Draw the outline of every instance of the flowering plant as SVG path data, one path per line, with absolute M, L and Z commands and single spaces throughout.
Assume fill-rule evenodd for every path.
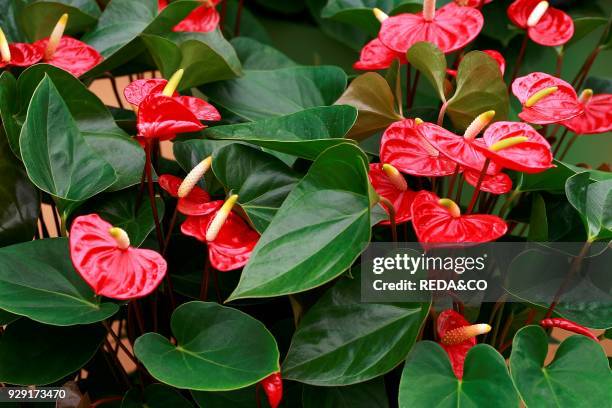
M 611 5 L 604 1 L 472 0 L 437 1 L 251 0 L 0 0 L 0 386 L 62 386 L 59 406 L 339 407 L 524 406 L 594 407 L 611 405 L 612 375 L 609 364 L 612 293 L 608 282 L 596 282 L 597 302 L 575 302 L 566 298 L 570 278 L 584 273 L 601 243 L 605 257 L 612 237 L 612 175 L 610 165 L 612 118 L 612 80 L 609 72 L 612 37 Z M 492 243 L 579 243 L 580 253 L 569 255 L 567 279 L 548 283 L 554 294 L 549 303 L 508 291 L 490 302 L 468 302 L 452 293 L 422 301 L 363 302 L 361 265 L 367 265 L 369 244 L 388 243 L 393 251 L 412 241 L 426 252 Z

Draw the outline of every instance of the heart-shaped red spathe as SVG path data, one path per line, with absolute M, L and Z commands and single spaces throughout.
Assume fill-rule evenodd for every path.
M 492 2 L 492 0 L 454 0 L 454 3 L 458 5 L 458 6 L 469 7 L 479 8 L 486 4 L 488 4 Z
M 419 191 L 415 197 L 411 208 L 412 212 L 412 223 L 419 242 L 424 243 L 438 243 L 442 244 L 459 243 L 479 243 L 493 241 L 504 235 L 507 230 L 507 226 L 503 219 L 496 216 L 478 214 L 453 216 L 446 207 L 440 205 L 438 196 L 428 191 Z
M 483 137 L 486 147 L 482 147 L 478 146 L 486 156 L 501 167 L 517 171 L 529 173 L 538 173 L 555 166 L 552 163 L 553 158 L 549 142 L 529 125 L 525 123 L 500 121 L 489 126 L 485 132 Z M 492 145 L 503 140 L 518 136 L 523 136 L 527 137 L 527 141 L 498 151 L 493 151 L 489 149 Z
M 549 7 L 536 25 L 532 27 L 527 27 L 527 22 L 529 17 L 533 11 L 540 2 L 540 0 L 515 0 L 508 8 L 507 12 L 508 16 L 514 25 L 527 30 L 527 34 L 532 41 L 544 46 L 559 46 L 568 42 L 572 37 L 574 33 L 574 24 L 572 18 L 567 14 L 560 10 L 553 7 Z
M 583 112 L 584 108 L 580 103 L 575 91 L 571 85 L 560 79 L 545 73 L 539 72 L 535 72 L 518 78 L 512 83 L 512 92 L 520 101 L 523 106 L 523 110 L 518 116 L 526 122 L 537 124 L 547 124 L 556 123 L 570 119 L 578 115 Z M 536 92 L 553 87 L 559 87 L 556 91 L 544 97 L 538 101 L 531 107 L 526 107 L 525 104 Z
M 571 119 L 560 123 L 578 135 L 590 134 L 597 134 L 612 131 L 612 94 L 599 94 L 591 97 L 590 100 L 583 104 L 584 109 L 583 113 Z
M 495 50 L 483 50 L 481 51 L 492 57 L 498 65 L 500 69 L 502 76 L 504 75 L 505 71 L 506 64 L 505 59 L 502 54 Z M 452 75 L 450 76 L 456 77 L 457 73 L 457 70 L 449 69 L 447 69 L 447 74 Z
M 455 134 L 433 123 L 424 122 L 416 128 L 419 133 L 438 150 L 448 158 L 464 167 L 470 168 L 479 172 L 483 169 L 487 158 L 477 146 L 480 145 L 484 146 L 482 139 L 476 139 L 470 140 Z M 487 174 L 494 175 L 500 171 L 499 166 L 492 162 L 487 169 Z
M 139 137 L 147 139 L 156 138 L 162 140 L 170 140 L 180 133 L 195 132 L 204 128 L 195 114 L 174 98 L 165 96 L 160 94 L 150 94 L 141 103 L 138 110 L 138 118 L 137 125 Z
M 366 44 L 362 49 L 360 55 L 360 59 L 353 66 L 354 69 L 367 71 L 380 70 L 386 69 L 390 67 L 394 60 L 399 60 L 400 64 L 404 64 L 407 63 L 405 53 L 397 53 L 386 46 L 377 38 L 376 38 Z
M 412 215 L 411 210 L 412 201 L 417 193 L 409 189 L 403 191 L 395 187 L 383 170 L 381 163 L 374 163 L 369 165 L 369 171 L 368 176 L 371 183 L 377 193 L 391 202 L 395 210 L 395 220 L 397 224 L 403 223 L 409 221 Z M 379 224 L 385 225 L 389 225 L 391 221 L 385 220 Z M 386 207 L 383 207 L 387 213 Z
M 419 176 L 433 177 L 451 175 L 455 170 L 457 164 L 448 159 L 438 151 L 424 138 L 417 131 L 417 125 L 413 119 L 406 119 L 392 124 L 385 131 L 381 140 L 380 157 L 381 161 L 392 165 L 402 172 L 408 174 Z
M 480 191 L 488 192 L 496 195 L 505 194 L 512 190 L 512 179 L 506 174 L 501 172 L 495 175 L 485 175 L 480 186 Z M 463 168 L 463 175 L 467 183 L 475 187 L 478 183 L 481 173 L 473 170 Z
M 283 392 L 283 387 L 281 373 L 277 372 L 278 373 L 274 373 L 260 381 L 260 383 L 268 399 L 269 404 L 271 408 L 277 408 L 282 400 Z
M 0 69 L 8 66 L 27 67 L 37 63 L 42 60 L 44 53 L 42 49 L 37 45 L 22 43 L 13 43 L 8 45 L 11 55 L 11 59 L 7 62 L 0 59 Z
M 425 41 L 433 43 L 445 53 L 449 53 L 463 47 L 475 39 L 482 29 L 484 20 L 480 11 L 475 8 L 458 6 L 452 2 L 435 11 L 435 18 L 431 21 L 426 21 L 421 13 L 412 14 L 408 13 L 390 17 L 382 22 L 379 38 L 386 46 L 398 53 L 405 53 L 417 42 Z
M 218 27 L 220 20 L 220 16 L 215 7 L 221 0 L 210 0 L 210 5 L 206 4 L 195 8 L 187 17 L 174 27 L 173 31 L 178 32 L 209 32 L 213 31 Z
M 85 43 L 68 36 L 63 36 L 60 41 L 58 46 L 52 57 L 48 59 L 44 59 L 44 62 L 55 66 L 69 72 L 78 77 L 87 72 L 103 61 L 103 57 L 97 50 Z M 47 49 L 48 38 L 33 43 L 42 50 Z
M 202 215 L 202 207 L 210 203 L 210 195 L 204 190 L 198 186 L 194 186 L 187 196 L 180 198 L 178 196 L 178 190 L 183 181 L 181 178 L 171 175 L 164 174 L 159 177 L 158 182 L 159 186 L 172 196 L 178 198 L 177 209 L 182 213 L 188 215 Z M 208 212 L 214 211 L 216 209 L 210 209 Z
M 457 378 L 462 379 L 463 375 L 465 358 L 469 350 L 477 343 L 476 338 L 473 337 L 458 344 L 450 345 L 439 343 L 447 353 L 453 370 Z M 441 312 L 438 316 L 436 323 L 436 327 L 439 338 L 443 338 L 449 331 L 471 325 L 461 314 L 449 309 Z
M 124 300 L 142 297 L 151 293 L 161 282 L 166 274 L 167 264 L 161 255 L 155 251 L 130 247 L 123 249 L 119 248 L 117 242 L 110 234 L 111 224 L 105 221 L 96 214 L 91 214 L 77 217 L 73 222 L 70 231 L 70 254 L 73 265 L 80 275 L 92 288 L 96 294 L 115 299 Z

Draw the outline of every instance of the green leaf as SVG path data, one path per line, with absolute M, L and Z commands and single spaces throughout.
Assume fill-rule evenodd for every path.
M 7 247 L 0 249 L 0 308 L 15 314 L 26 316 L 33 320 L 52 325 L 63 326 L 92 323 L 106 319 L 118 311 L 118 306 L 113 303 L 101 301 L 75 271 L 70 259 L 67 239 L 59 238 L 32 241 Z
M 492 2 L 483 10 L 484 18 L 484 26 L 482 31 L 482 35 L 498 41 L 502 44 L 504 48 L 507 48 L 511 40 L 516 36 L 524 33 L 525 32 L 511 24 L 508 18 L 507 13 L 508 4 L 501 2 Z
M 20 316 L 10 313 L 0 309 L 0 326 L 4 326 L 9 324 L 19 319 L 21 317 Z
M 444 90 L 444 84 L 446 76 L 446 71 L 447 65 L 445 56 L 439 48 L 430 42 L 418 42 L 411 47 L 408 51 L 407 56 L 411 64 L 425 76 L 433 87 L 438 93 L 440 100 L 444 102 L 446 101 Z
M 279 159 L 253 147 L 239 144 L 232 144 L 221 149 L 215 154 L 212 167 L 216 176 L 223 185 L 234 194 L 239 196 L 238 203 L 245 212 L 254 228 L 261 233 L 265 230 L 287 196 L 299 180 L 299 175 Z
M 251 38 L 245 37 L 239 37 L 231 40 L 231 44 L 234 48 L 237 55 L 242 64 L 242 67 L 247 70 L 270 70 L 297 66 L 297 63 L 278 50 L 270 46 L 259 42 Z
M 566 49 L 574 45 L 582 39 L 598 28 L 605 25 L 607 22 L 607 18 L 597 17 L 583 17 L 574 19 L 574 34 L 572 37 L 564 46 Z
M 20 26 L 18 17 L 25 5 L 23 0 L 0 0 L 0 9 L 3 11 L 0 14 L 0 24 L 9 42 L 25 42 L 27 39 Z
M 20 139 L 20 150 L 29 177 L 38 188 L 58 198 L 70 201 L 84 201 L 111 186 L 117 178 L 111 165 L 97 155 L 85 141 L 60 94 L 50 78 L 46 76 L 33 95 Z M 59 133 L 56 129 L 63 129 Z
M 29 180 L 23 166 L 12 153 L 9 147 L 4 132 L 0 129 L 0 247 L 31 240 L 35 233 L 37 226 L 37 221 L 40 211 L 40 200 L 39 193 Z
M 242 388 L 257 382 L 278 370 L 279 353 L 274 339 L 263 324 L 244 313 L 215 303 L 190 302 L 182 305 L 174 311 L 171 321 L 171 328 L 176 340 L 176 346 L 158 333 L 147 333 L 136 340 L 134 347 L 135 353 L 153 377 L 171 386 L 202 391 L 221 391 Z
M 19 136 L 21 125 L 16 121 L 15 116 L 18 112 L 17 95 L 17 81 L 9 71 L 5 71 L 0 76 L 0 117 L 2 120 L 2 124 L 11 149 L 15 155 L 20 157 L 19 150 Z
M 294 336 L 282 370 L 284 377 L 308 384 L 326 386 L 348 385 L 366 381 L 386 373 L 398 365 L 406 356 L 413 345 L 429 310 L 429 304 L 407 303 L 361 303 L 361 282 L 359 278 L 351 279 L 346 278 L 340 280 L 304 315 Z
M 349 47 L 355 51 L 359 51 L 366 42 L 370 36 L 362 30 L 345 23 L 321 18 L 321 12 L 329 0 L 306 0 L 307 5 L 311 15 L 318 25 L 323 33 L 341 43 Z
M 612 395 L 612 376 L 605 353 L 599 344 L 584 336 L 573 336 L 566 339 L 559 347 L 552 362 L 548 366 L 543 366 L 548 352 L 548 336 L 540 326 L 528 326 L 521 329 L 514 337 L 510 363 L 512 378 L 526 406 L 550 406 L 593 407 L 609 405 Z
M 303 10 L 305 6 L 304 0 L 294 0 L 289 2 L 285 0 L 254 0 L 259 4 L 273 11 L 279 12 L 285 14 L 292 14 L 297 13 Z
M 357 122 L 349 132 L 348 137 L 359 141 L 371 135 L 377 131 L 387 128 L 391 124 L 404 118 L 395 111 L 394 95 L 387 82 L 382 76 L 377 73 L 369 72 L 359 76 L 352 81 L 347 89 L 340 98 L 336 101 L 336 105 L 349 105 L 358 109 L 358 115 Z
M 318 157 L 307 174 L 291 192 L 260 239 L 243 271 L 238 285 L 229 300 L 248 297 L 269 297 L 305 291 L 321 285 L 336 277 L 349 268 L 370 240 L 370 204 L 368 194 L 367 161 L 362 151 L 352 144 L 342 144 L 327 150 Z
M 545 202 L 541 194 L 535 194 L 533 197 L 532 204 L 529 228 L 528 240 L 531 241 L 547 242 L 549 237 L 548 230 L 547 210 Z
M 583 172 L 575 175 L 569 178 L 566 183 L 566 195 L 568 200 L 581 216 L 585 225 L 589 240 L 594 240 L 612 237 L 612 180 L 599 181 L 592 183 L 588 172 Z
M 5 332 L 0 338 L 0 382 L 26 386 L 33 385 L 45 385 L 58 381 L 83 367 L 93 356 L 102 342 L 106 333 L 102 326 L 88 326 L 56 327 L 37 323 L 27 319 L 20 319 L 7 327 Z
M 219 31 L 215 30 L 209 33 L 188 33 L 184 32 L 168 33 L 163 36 L 151 35 L 142 35 L 141 37 L 160 71 L 165 78 L 169 78 L 179 69 L 185 70 L 178 90 L 184 90 L 207 83 L 235 78 L 241 74 L 241 65 L 233 48 L 223 37 Z
M 264 25 L 251 13 L 248 7 L 242 7 L 241 9 L 239 34 L 242 36 L 251 38 L 266 44 L 270 44 L 271 40 Z M 226 0 L 226 18 L 223 24 L 226 33 L 236 33 L 236 28 L 237 16 L 239 8 L 239 0 Z
M 588 77 L 583 88 L 588 89 L 592 89 L 595 94 L 608 93 L 612 93 L 612 79 L 607 78 L 595 77 Z
M 203 89 L 213 103 L 224 108 L 247 121 L 252 121 L 295 113 L 311 107 L 326 106 L 332 105 L 345 89 L 347 80 L 346 75 L 340 68 L 331 66 L 301 66 L 265 71 L 249 70 L 244 72 L 244 76 L 240 78 L 208 85 Z
M 503 407 L 515 407 L 519 406 L 519 399 L 514 388 L 503 357 L 491 346 L 484 344 L 479 344 L 470 349 L 465 360 L 463 380 L 458 380 L 452 369 L 448 356 L 442 347 L 431 341 L 423 341 L 416 344 L 408 356 L 402 375 L 399 394 L 399 408 L 439 407 L 437 408 L 484 407 L 493 405 Z
M 121 404 L 121 408 L 139 408 L 143 407 L 156 408 L 165 408 L 169 407 L 176 408 L 190 408 L 194 406 L 190 401 L 181 395 L 178 390 L 172 388 L 162 384 L 150 384 L 145 388 L 143 393 L 138 389 L 131 389 L 124 397 Z
M 204 132 L 205 137 L 217 139 L 239 140 L 260 146 L 268 149 L 308 159 L 313 160 L 326 149 L 342 143 L 349 142 L 344 137 L 354 124 L 357 116 L 356 110 L 352 107 L 340 105 L 327 107 L 310 108 L 296 113 L 276 118 L 267 119 L 255 122 L 207 128 Z
M 198 406 L 204 408 L 253 408 L 258 402 L 264 408 L 268 402 L 264 392 L 257 391 L 259 384 L 231 391 L 211 392 L 200 392 L 192 391 L 191 393 Z M 283 399 L 281 403 L 284 407 L 287 403 L 287 382 L 283 382 Z
M 357 407 L 380 408 L 389 408 L 388 399 L 383 378 L 380 377 L 370 381 L 350 386 L 334 387 L 325 387 L 305 386 L 302 399 L 304 408 L 352 408 Z
M 496 111 L 495 120 L 506 120 L 509 110 L 509 101 L 507 89 L 497 63 L 491 56 L 479 51 L 472 51 L 462 59 L 458 69 L 456 91 L 452 98 L 448 101 L 447 112 L 452 121 L 455 128 L 466 129 L 476 116 L 486 111 L 492 110 Z
M 48 37 L 59 19 L 65 13 L 69 14 L 69 22 L 66 30 L 66 34 L 73 35 L 73 34 L 85 31 L 93 27 L 101 13 L 100 9 L 95 0 L 62 0 L 48 1 L 30 1 L 21 11 L 19 15 L 19 21 L 29 39 L 34 41 Z

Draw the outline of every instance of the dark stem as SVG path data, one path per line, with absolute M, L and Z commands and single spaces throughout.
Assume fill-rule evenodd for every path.
M 457 194 L 455 194 L 455 201 L 456 203 L 460 203 L 461 201 L 461 196 L 463 193 L 463 185 L 465 184 L 465 180 L 463 180 L 463 178 L 460 173 L 457 177 L 457 178 L 459 181 L 459 185 L 457 188 Z
M 449 186 L 447 192 L 446 197 L 451 197 L 451 195 L 454 189 L 459 172 L 460 168 L 461 167 L 457 164 L 449 182 Z
M 240 36 L 241 21 L 242 11 L 244 4 L 244 0 L 239 0 L 239 2 L 236 17 L 234 31 L 234 36 L 236 37 Z
M 213 268 L 213 274 L 212 272 L 213 278 L 213 282 L 215 289 L 216 294 L 218 303 L 222 303 L 222 298 L 219 285 L 218 276 L 219 272 L 217 269 Z
M 444 120 L 445 114 L 447 107 L 447 102 L 445 101 L 442 105 L 440 109 L 439 114 L 437 120 L 437 124 L 438 126 L 442 126 Z
M 220 25 L 222 31 L 226 20 L 227 10 L 227 6 L 228 0 L 223 0 L 222 3 L 220 18 Z
M 410 106 L 411 102 L 410 100 L 412 92 L 411 87 L 412 80 L 411 77 L 411 73 L 412 69 L 410 64 L 409 62 L 406 66 L 406 108 L 410 110 Z
M 572 82 L 575 89 L 580 89 L 584 81 L 587 77 L 589 72 L 597 57 L 600 51 L 599 45 L 597 46 L 588 57 L 585 61 L 583 65 L 578 73 Z
M 202 280 L 200 288 L 200 293 L 199 297 L 201 301 L 206 301 L 208 296 L 209 281 L 210 279 L 211 265 L 209 257 L 206 258 L 206 259 L 202 277 Z
M 490 159 L 487 158 L 485 162 L 481 171 L 480 175 L 470 202 L 467 210 L 467 214 L 471 213 L 479 197 L 480 192 L 480 188 L 485 177 L 490 163 Z
M 556 75 L 557 77 L 561 77 L 562 65 L 563 67 L 564 52 L 561 53 L 557 55 L 556 68 Z
M 564 141 L 570 129 L 566 128 L 560 137 L 555 147 L 553 154 L 553 156 L 556 156 L 558 152 L 559 152 Z
M 417 70 L 415 74 L 415 78 L 411 88 L 411 92 L 409 100 L 408 109 L 411 109 L 413 105 L 416 95 L 418 84 L 420 77 L 420 71 Z
M 139 189 L 136 201 L 135 210 L 136 213 L 139 210 L 143 200 L 146 181 L 146 169 L 143 168 L 143 170 L 139 186 Z
M 112 74 L 108 73 L 107 76 L 109 78 L 114 95 L 119 107 L 122 109 L 125 109 L 125 107 L 122 100 L 120 95 L 115 77 Z
M 134 364 L 138 367 L 139 363 L 135 356 L 131 353 L 123 343 L 120 338 L 112 329 L 108 323 L 108 322 L 104 321 L 103 324 L 107 331 L 113 338 L 114 340 L 117 344 Z
M 167 230 L 163 246 L 162 252 L 162 256 L 165 256 L 173 230 L 175 226 L 178 215 L 178 203 L 175 207 L 169 226 Z
M 575 142 L 578 138 L 578 136 L 576 133 L 570 140 L 567 145 L 563 152 L 561 154 L 558 160 L 561 161 L 563 160 Z
M 128 389 L 130 388 L 130 383 L 129 378 L 123 366 L 116 355 L 113 352 L 112 346 L 111 345 L 107 338 L 105 338 L 104 341 L 108 353 L 113 360 L 114 365 L 117 370 L 118 371 L 119 371 L 122 378 L 125 384 Z
M 163 247 L 163 235 L 159 218 L 159 216 L 155 199 L 155 189 L 153 181 L 152 172 L 152 164 L 151 160 L 152 150 L 152 142 L 147 139 L 146 146 L 146 160 L 145 167 L 148 190 L 149 199 L 152 210 L 158 244 L 160 251 Z
M 142 316 L 142 312 L 140 309 L 140 305 L 139 305 L 137 300 L 135 300 L 131 302 L 133 313 L 133 314 L 136 318 L 137 323 L 139 328 L 139 331 L 142 333 L 146 332 L 145 331 L 144 321 Z
M 397 243 L 397 235 L 396 214 L 395 209 L 392 203 L 387 199 L 385 197 L 379 196 L 380 203 L 386 208 L 389 215 L 389 220 L 391 224 L 392 241 Z
M 511 89 L 512 83 L 517 76 L 518 74 L 526 53 L 527 44 L 529 39 L 527 33 L 525 33 L 524 37 L 515 65 L 510 81 L 508 88 L 509 89 Z

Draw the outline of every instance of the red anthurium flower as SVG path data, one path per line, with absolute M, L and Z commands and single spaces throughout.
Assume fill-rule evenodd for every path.
M 282 378 L 280 372 L 272 374 L 264 379 L 260 382 L 268 399 L 269 404 L 271 408 L 277 408 L 282 400 L 283 391 Z
M 477 324 L 471 325 L 461 314 L 449 309 L 440 313 L 437 319 L 437 330 L 440 340 L 439 344 L 444 348 L 448 355 L 454 372 L 458 379 L 462 379 L 463 375 L 465 358 L 469 350 L 476 345 L 476 336 L 488 333 L 492 328 L 487 324 Z
M 509 17 L 513 24 L 523 29 L 527 30 L 527 34 L 531 40 L 541 45 L 548 46 L 559 46 L 568 42 L 572 37 L 574 33 L 574 26 L 572 18 L 567 14 L 560 10 L 549 6 L 548 1 L 532 0 L 515 0 L 508 8 L 507 12 Z
M 580 135 L 587 134 L 595 134 L 608 132 L 612 130 L 612 94 L 605 94 L 593 95 L 593 91 L 589 89 L 585 89 L 582 93 L 579 99 L 584 108 L 584 112 L 581 114 L 561 123 L 573 132 Z
M 125 231 L 111 225 L 95 214 L 76 217 L 70 229 L 70 254 L 73 265 L 80 275 L 93 289 L 96 294 L 111 298 L 123 300 L 142 297 L 151 293 L 160 283 L 166 274 L 167 266 L 166 262 L 160 254 L 151 250 L 134 248 L 130 246 L 129 237 Z
M 499 66 L 502 75 L 504 75 L 505 71 L 505 67 L 506 63 L 504 58 L 502 54 L 495 50 L 482 50 L 482 51 L 490 56 L 496 61 Z M 447 69 L 447 74 L 452 75 L 450 76 L 456 77 L 457 73 L 457 70 Z
M 441 199 L 436 195 L 428 191 L 419 191 L 412 202 L 412 221 L 416 235 L 421 243 L 481 243 L 496 240 L 507 232 L 507 226 L 503 219 L 492 215 L 462 215 L 457 204 L 448 199 Z
M 512 180 L 506 173 L 500 173 L 493 175 L 485 175 L 480 186 L 480 191 L 483 191 L 499 195 L 508 193 L 512 188 Z M 467 183 L 475 187 L 478 185 L 478 181 L 480 177 L 480 172 L 465 168 L 464 167 L 463 175 Z
M 220 20 L 220 16 L 215 7 L 222 0 L 202 0 L 203 5 L 196 8 L 182 21 L 174 27 L 173 31 L 180 32 L 209 32 L 214 30 L 218 27 Z M 168 0 L 158 0 L 158 6 L 160 11 L 168 6 Z
M 406 13 L 390 17 L 382 22 L 379 38 L 386 46 L 399 53 L 406 53 L 416 42 L 427 41 L 433 43 L 445 53 L 451 52 L 460 49 L 473 40 L 480 32 L 483 26 L 483 15 L 475 8 L 458 6 L 454 3 L 450 3 L 437 10 L 435 8 L 435 0 L 424 0 L 422 13 Z
M 452 174 L 455 170 L 456 164 L 444 156 L 423 137 L 417 132 L 417 127 L 423 123 L 420 119 L 414 120 L 410 118 L 394 123 L 386 129 L 381 140 L 380 157 L 381 161 L 392 165 L 403 173 L 419 176 L 444 176 Z
M 538 124 L 547 124 L 561 122 L 572 118 L 583 112 L 584 108 L 580 103 L 575 91 L 571 85 L 560 79 L 545 73 L 535 72 L 530 74 L 516 79 L 512 84 L 512 92 L 519 99 L 523 106 L 523 110 L 518 116 L 526 122 Z
M 411 210 L 411 205 L 416 192 L 409 189 L 406 180 L 396 168 L 389 164 L 374 163 L 369 165 L 369 171 L 368 175 L 371 183 L 377 193 L 391 202 L 395 210 L 395 220 L 397 224 L 409 221 L 412 215 Z M 390 224 L 390 220 L 385 220 L 380 223 L 386 226 Z
M 181 213 L 198 211 L 194 209 L 200 208 L 204 204 L 210 203 L 211 199 L 209 194 L 198 186 L 194 185 L 188 193 L 181 197 L 179 194 L 179 190 L 183 184 L 184 180 L 172 175 L 161 175 L 158 179 L 159 186 L 175 198 L 178 198 L 177 207 Z
M 483 138 L 485 146 L 480 145 L 476 146 L 489 158 L 500 166 L 512 170 L 530 173 L 537 173 L 553 167 L 552 160 L 553 159 L 549 144 L 544 137 L 543 137 L 528 124 L 516 122 L 502 122 L 493 123 L 485 132 Z
M 426 122 L 417 127 L 419 133 L 438 150 L 450 159 L 464 167 L 470 168 L 480 172 L 483 168 L 486 161 L 486 156 L 476 147 L 480 145 L 484 146 L 482 139 L 475 139 L 479 132 L 489 124 L 495 115 L 495 111 L 488 111 L 478 116 L 468 128 L 463 137 L 457 135 L 435 124 Z M 487 169 L 487 174 L 494 175 L 498 173 L 500 169 L 494 162 Z
M 399 59 L 401 64 L 406 64 L 406 60 L 405 53 L 397 53 L 386 46 L 377 38 L 365 44 L 365 46 L 361 49 L 360 58 L 353 66 L 354 69 L 359 70 L 382 70 L 390 67 L 394 60 Z
M 579 334 L 590 338 L 596 341 L 599 341 L 597 337 L 587 328 L 574 322 L 567 319 L 561 318 L 548 318 L 541 321 L 540 325 L 545 328 L 559 328 Z
M 38 47 L 44 51 L 43 61 L 69 72 L 78 77 L 90 70 L 101 62 L 103 58 L 94 48 L 80 41 L 68 36 L 63 35 L 68 19 L 68 14 L 64 14 L 58 22 L 49 38 L 43 39 L 33 43 Z
M 9 44 L 2 29 L 0 27 L 0 69 L 9 66 L 27 67 L 40 61 L 43 57 L 43 53 L 42 49 L 35 45 L 20 43 L 15 43 Z
M 458 6 L 471 7 L 479 8 L 483 6 L 484 4 L 488 4 L 492 2 L 492 0 L 454 0 L 454 3 L 458 5 Z

